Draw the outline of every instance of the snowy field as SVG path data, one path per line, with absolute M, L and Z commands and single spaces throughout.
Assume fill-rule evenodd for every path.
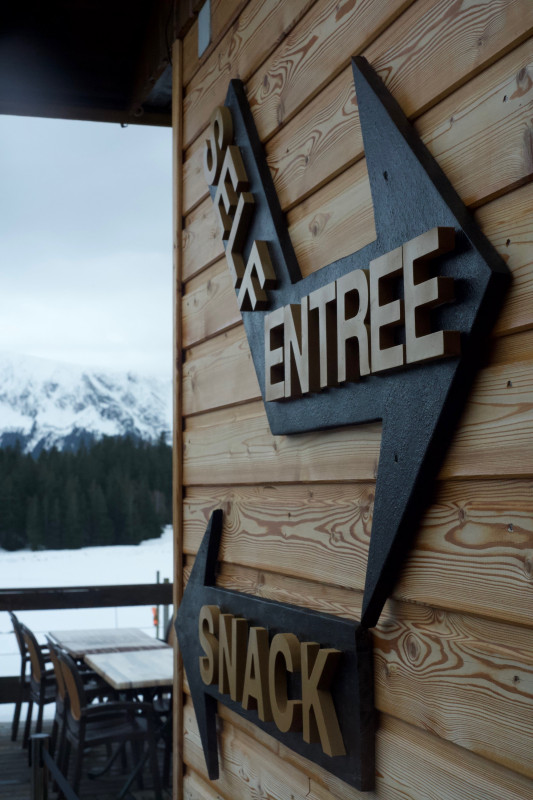
M 156 582 L 156 573 L 160 571 L 160 579 L 169 578 L 172 582 L 172 528 L 168 525 L 159 539 L 148 540 L 138 545 L 84 548 L 79 550 L 49 551 L 25 551 L 8 552 L 0 549 L 0 588 L 12 588 L 76 586 L 147 583 Z M 152 609 L 148 606 L 116 608 L 52 610 L 17 612 L 17 616 L 44 642 L 44 634 L 51 630 L 128 627 L 139 627 L 155 637 Z M 8 612 L 0 612 L 0 675 L 18 675 L 20 670 L 20 657 Z M 0 706 L 0 720 L 12 720 L 14 705 L 4 704 Z M 25 719 L 24 707 L 21 719 Z

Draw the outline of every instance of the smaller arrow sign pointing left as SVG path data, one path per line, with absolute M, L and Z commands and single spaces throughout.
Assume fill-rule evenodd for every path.
M 360 790 L 373 789 L 375 720 L 373 696 L 372 641 L 369 632 L 353 621 L 221 588 L 215 586 L 215 572 L 223 524 L 223 512 L 217 509 L 211 516 L 177 615 L 175 626 L 194 706 L 210 780 L 219 776 L 216 730 L 217 700 L 294 750 Z

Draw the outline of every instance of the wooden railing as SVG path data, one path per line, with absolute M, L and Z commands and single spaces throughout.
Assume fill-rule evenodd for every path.
M 163 583 L 96 586 L 11 589 L 0 589 L 0 611 L 24 611 L 33 610 L 94 608 L 151 605 L 156 606 L 172 606 L 172 583 Z M 0 703 L 14 702 L 19 680 L 17 676 L 0 676 Z

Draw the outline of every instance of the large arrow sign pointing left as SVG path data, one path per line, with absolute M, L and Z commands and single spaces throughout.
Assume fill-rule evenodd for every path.
M 175 626 L 194 706 L 210 780 L 219 775 L 216 730 L 217 700 L 250 720 L 275 738 L 360 790 L 372 789 L 374 778 L 374 712 L 371 638 L 369 632 L 352 621 L 214 586 L 216 566 L 222 531 L 223 511 L 215 510 L 211 517 L 179 609 Z M 243 708 L 243 689 L 232 686 L 233 700 L 224 684 L 229 674 L 225 660 L 233 661 L 233 679 L 238 669 L 256 685 L 262 680 L 265 695 L 255 711 Z M 209 622 L 222 626 L 223 616 L 226 628 L 233 622 L 233 642 L 224 650 L 222 636 Z M 201 632 L 211 640 L 211 647 L 202 646 Z M 237 627 L 240 631 L 240 646 L 235 641 Z M 262 632 L 263 646 L 261 651 L 258 631 Z M 273 713 L 265 713 L 265 706 L 272 706 Z M 327 749 L 340 754 L 327 755 Z

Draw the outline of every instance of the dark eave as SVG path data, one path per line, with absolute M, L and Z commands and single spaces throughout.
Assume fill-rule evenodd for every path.
M 30 0 L 20 3 L 16 0 L 7 0 L 2 9 L 0 20 L 0 113 L 137 124 L 171 125 L 171 48 L 175 33 L 175 16 L 183 15 L 182 3 L 175 4 L 172 0 Z

